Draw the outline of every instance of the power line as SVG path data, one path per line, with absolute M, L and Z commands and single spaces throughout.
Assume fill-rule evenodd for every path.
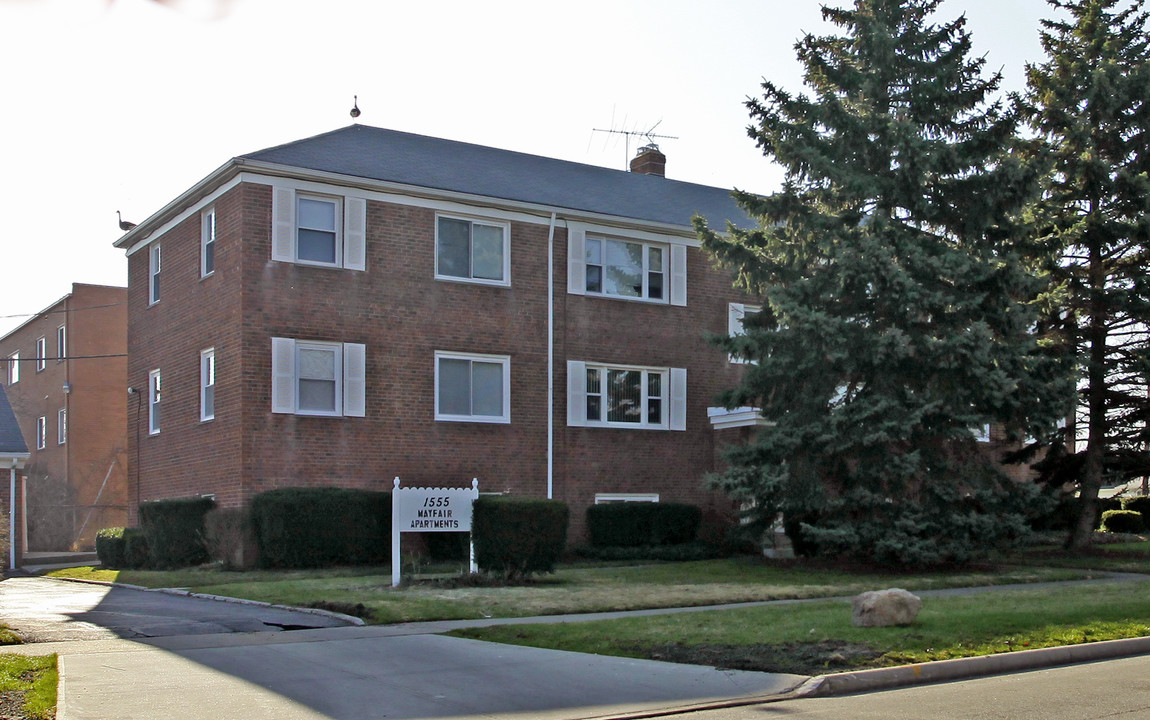
M 46 363 L 51 360 L 62 361 L 67 360 L 90 359 L 98 359 L 127 357 L 127 352 L 118 354 L 67 356 L 62 358 L 57 356 L 37 357 L 26 357 L 14 358 L 10 356 L 2 358 L 0 360 L 10 362 L 14 361 L 19 362 L 42 362 Z
M 0 319 L 11 319 L 37 317 L 37 316 L 73 312 L 79 312 L 88 310 L 101 309 L 125 305 L 125 302 L 119 302 L 108 304 L 84 307 L 80 308 L 64 308 L 56 310 L 47 310 L 33 313 L 29 313 L 5 315 L 0 315 Z

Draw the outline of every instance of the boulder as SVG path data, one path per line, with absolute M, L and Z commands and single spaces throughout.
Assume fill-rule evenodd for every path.
M 898 625 L 909 625 L 914 622 L 922 606 L 922 602 L 919 597 L 903 589 L 894 588 L 885 590 L 865 592 L 852 598 L 852 624 L 857 627 L 882 627 Z

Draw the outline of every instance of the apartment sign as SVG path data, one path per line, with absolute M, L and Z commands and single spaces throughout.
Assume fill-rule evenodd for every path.
M 401 479 L 396 476 L 392 494 L 392 587 L 400 585 L 400 540 L 402 532 L 470 532 L 472 527 L 472 504 L 478 497 L 478 479 L 473 479 L 470 488 L 401 487 Z M 477 572 L 473 547 L 471 553 L 471 572 Z

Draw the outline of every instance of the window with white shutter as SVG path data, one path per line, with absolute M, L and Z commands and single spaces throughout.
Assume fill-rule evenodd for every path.
M 325 416 L 364 417 L 366 408 L 366 346 L 362 344 L 303 340 L 287 338 L 272 338 L 272 413 Z
M 568 426 L 685 430 L 686 408 L 686 370 L 681 368 L 661 368 L 634 366 L 604 365 L 579 361 L 567 361 L 567 388 Z
M 272 191 L 272 259 L 276 261 L 318 266 L 362 270 L 366 270 L 366 199 L 338 194 L 319 194 L 302 192 L 290 187 L 276 186 Z

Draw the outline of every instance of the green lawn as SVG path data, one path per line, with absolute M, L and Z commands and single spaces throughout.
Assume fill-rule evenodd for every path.
M 522 625 L 463 630 L 451 634 L 469 638 L 574 651 L 705 664 L 751 670 L 816 674 L 868 667 L 879 667 L 1110 639 L 1150 635 L 1150 585 L 1149 581 L 1060 588 L 1056 590 L 1025 590 L 952 597 L 926 598 L 917 622 L 910 627 L 856 628 L 850 624 L 850 602 L 841 600 L 570 624 Z
M 555 573 L 523 586 L 495 587 L 425 583 L 409 584 L 393 590 L 387 568 L 366 568 L 284 572 L 264 571 L 242 573 L 203 569 L 169 572 L 75 569 L 53 572 L 49 575 L 112 580 L 151 587 L 180 587 L 202 592 L 291 605 L 365 606 L 369 622 L 386 623 L 420 620 L 508 617 L 717 604 L 766 600 L 841 596 L 894 585 L 913 590 L 1069 579 L 1087 576 L 1083 571 L 1052 568 L 997 568 L 916 574 L 867 573 L 770 563 L 754 557 L 719 560 L 652 564 L 637 566 L 563 566 Z
M 38 656 L 0 655 L 0 694 L 14 693 L 22 698 L 23 716 L 36 720 L 54 718 L 56 709 L 58 676 L 55 655 Z

